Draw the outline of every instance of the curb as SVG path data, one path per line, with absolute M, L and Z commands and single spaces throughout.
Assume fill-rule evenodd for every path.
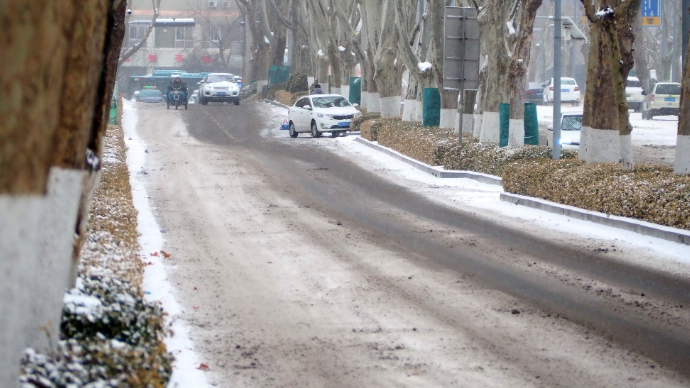
M 287 109 L 289 109 L 289 106 L 286 105 L 276 101 L 270 100 L 262 100 L 265 102 L 271 104 L 275 106 L 281 107 Z
M 545 200 L 515 194 L 505 193 L 500 193 L 500 200 L 541 210 L 574 218 L 629 231 L 678 243 L 690 245 L 690 231 L 655 224 L 644 221 L 623 217 L 613 215 L 609 216 L 603 213 L 586 210 Z
M 484 183 L 502 186 L 502 179 L 496 176 L 468 171 L 464 171 L 442 170 L 428 165 L 406 156 L 398 152 L 369 141 L 358 136 L 354 141 L 367 146 L 408 164 L 415 168 L 434 176 L 438 178 L 463 178 L 475 180 Z

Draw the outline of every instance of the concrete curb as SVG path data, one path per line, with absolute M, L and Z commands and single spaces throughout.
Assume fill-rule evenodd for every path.
M 276 101 L 270 100 L 262 100 L 265 102 L 271 104 L 275 106 L 281 107 L 287 109 L 289 109 L 289 106 L 286 105 Z
M 588 221 L 620 229 L 627 230 L 641 234 L 683 244 L 690 245 L 690 231 L 655 224 L 640 220 L 617 216 L 612 215 L 608 217 L 606 214 L 560 204 L 541 199 L 506 193 L 501 193 L 500 196 L 501 201 L 508 202 L 574 218 Z
M 431 166 L 408 157 L 398 152 L 369 141 L 360 137 L 359 137 L 354 140 L 359 143 L 367 146 L 408 164 L 415 168 L 434 176 L 438 178 L 463 178 L 475 180 L 484 183 L 502 186 L 502 179 L 496 176 L 468 171 L 463 171 L 445 170 Z

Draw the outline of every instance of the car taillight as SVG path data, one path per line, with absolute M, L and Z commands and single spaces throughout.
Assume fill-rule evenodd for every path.
M 650 101 L 654 102 L 655 100 L 655 96 L 654 94 L 650 94 Z
M 574 89 L 574 91 L 580 91 L 580 89 L 577 85 Z
M 553 85 L 551 88 L 550 86 L 550 90 L 553 91 L 554 89 Z

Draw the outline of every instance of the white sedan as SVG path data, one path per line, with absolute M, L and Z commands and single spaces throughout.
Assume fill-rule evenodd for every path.
M 561 77 L 561 102 L 569 102 L 576 106 L 580 104 L 581 96 L 580 88 L 575 79 L 571 78 Z M 552 77 L 544 84 L 543 99 L 546 105 L 553 103 L 554 95 L 554 80 Z
M 349 130 L 350 126 L 351 120 L 361 114 L 347 99 L 340 95 L 330 94 L 320 94 L 307 96 L 300 99 L 290 108 L 288 113 L 289 129 L 290 136 L 294 138 L 300 133 L 311 133 L 313 137 L 317 138 L 321 136 L 323 132 L 330 132 L 333 137 L 342 135 Z
M 562 149 L 575 150 L 579 150 L 583 115 L 580 113 L 563 113 L 561 123 L 561 137 L 560 142 Z M 553 126 L 548 126 L 547 141 L 547 146 L 553 146 Z

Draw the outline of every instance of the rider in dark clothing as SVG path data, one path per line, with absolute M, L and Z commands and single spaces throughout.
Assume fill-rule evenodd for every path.
M 320 84 L 315 84 L 314 86 L 314 90 L 310 93 L 313 95 L 320 94 L 324 94 L 324 93 L 322 89 Z
M 185 101 L 188 97 L 188 91 L 186 83 L 182 82 L 181 78 L 179 77 L 174 77 L 176 78 L 172 81 L 171 81 L 167 88 L 167 95 L 169 96 L 172 91 L 175 90 L 179 90 L 183 92 L 185 97 Z

